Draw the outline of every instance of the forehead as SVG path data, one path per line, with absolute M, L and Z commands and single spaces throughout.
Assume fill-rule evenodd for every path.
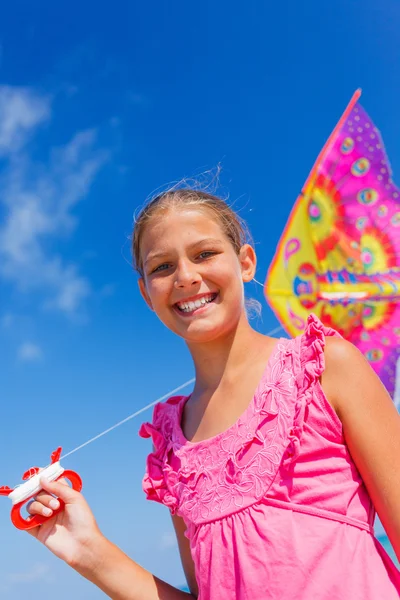
M 221 226 L 216 215 L 213 215 L 212 211 L 193 208 L 174 208 L 157 214 L 146 224 L 142 235 L 140 247 L 143 256 L 160 247 L 167 248 L 178 245 L 178 243 L 194 243 L 204 238 L 214 238 L 224 242 L 229 241 Z

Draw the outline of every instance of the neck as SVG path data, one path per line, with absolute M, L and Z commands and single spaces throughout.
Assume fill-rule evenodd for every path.
M 187 343 L 194 362 L 196 378 L 196 382 L 193 395 L 215 391 L 221 383 L 227 382 L 236 374 L 240 373 L 240 369 L 252 355 L 256 355 L 263 342 L 265 343 L 265 337 L 254 330 L 248 322 L 246 316 L 243 314 L 236 327 L 217 339 L 203 344 L 195 344 Z

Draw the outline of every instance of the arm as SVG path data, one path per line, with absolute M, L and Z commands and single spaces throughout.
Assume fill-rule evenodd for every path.
M 91 511 L 83 496 L 64 483 L 56 482 L 51 483 L 42 479 L 43 490 L 29 508 L 30 514 L 45 514 L 46 509 L 50 509 L 55 500 L 54 495 L 65 502 L 64 510 L 29 532 L 57 556 L 98 587 L 113 600 L 194 600 L 194 596 L 178 590 L 154 576 L 132 560 L 102 535 Z
M 391 399 L 383 385 L 366 360 L 354 345 L 339 338 L 328 338 L 325 351 L 326 369 L 322 377 L 322 384 L 328 398 L 342 422 L 345 439 L 353 459 L 364 481 L 374 505 L 398 558 L 400 558 L 400 417 Z
M 95 568 L 91 565 L 88 569 L 82 568 L 78 563 L 75 568 L 78 572 L 100 588 L 114 600 L 134 600 L 138 599 L 145 600 L 183 600 L 198 597 L 198 589 L 195 574 L 194 564 L 191 556 L 189 540 L 184 536 L 186 526 L 182 518 L 173 515 L 172 519 L 177 537 L 182 563 L 188 584 L 193 596 L 179 591 L 155 577 L 135 563 L 117 547 L 103 537 L 96 549 L 96 556 L 102 558 Z
M 185 537 L 186 525 L 183 519 L 173 514 L 172 519 L 175 531 L 177 537 L 181 560 L 189 588 L 196 599 L 198 595 L 198 587 L 195 575 L 195 568 L 191 553 L 189 540 Z
M 80 563 L 70 565 L 79 573 L 98 587 L 113 600 L 189 600 L 192 596 L 173 587 L 157 578 L 134 562 L 117 547 L 105 538 L 101 538 L 96 544 L 93 559 L 87 567 Z

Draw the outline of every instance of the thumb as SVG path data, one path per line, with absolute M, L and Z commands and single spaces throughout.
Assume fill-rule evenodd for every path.
M 73 504 L 79 502 L 81 495 L 80 493 L 73 489 L 67 484 L 59 481 L 49 481 L 46 477 L 41 477 L 40 482 L 42 489 L 56 496 L 67 504 Z

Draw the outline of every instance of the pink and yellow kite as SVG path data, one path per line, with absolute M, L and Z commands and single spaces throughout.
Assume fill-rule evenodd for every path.
M 357 91 L 320 154 L 293 209 L 278 246 L 265 283 L 265 292 L 267 300 L 289 334 L 295 336 L 303 331 L 308 314 L 313 311 L 324 323 L 336 329 L 362 351 L 382 380 L 390 394 L 394 394 L 397 361 L 400 355 L 400 192 L 391 179 L 391 170 L 380 133 L 358 102 L 361 92 Z

